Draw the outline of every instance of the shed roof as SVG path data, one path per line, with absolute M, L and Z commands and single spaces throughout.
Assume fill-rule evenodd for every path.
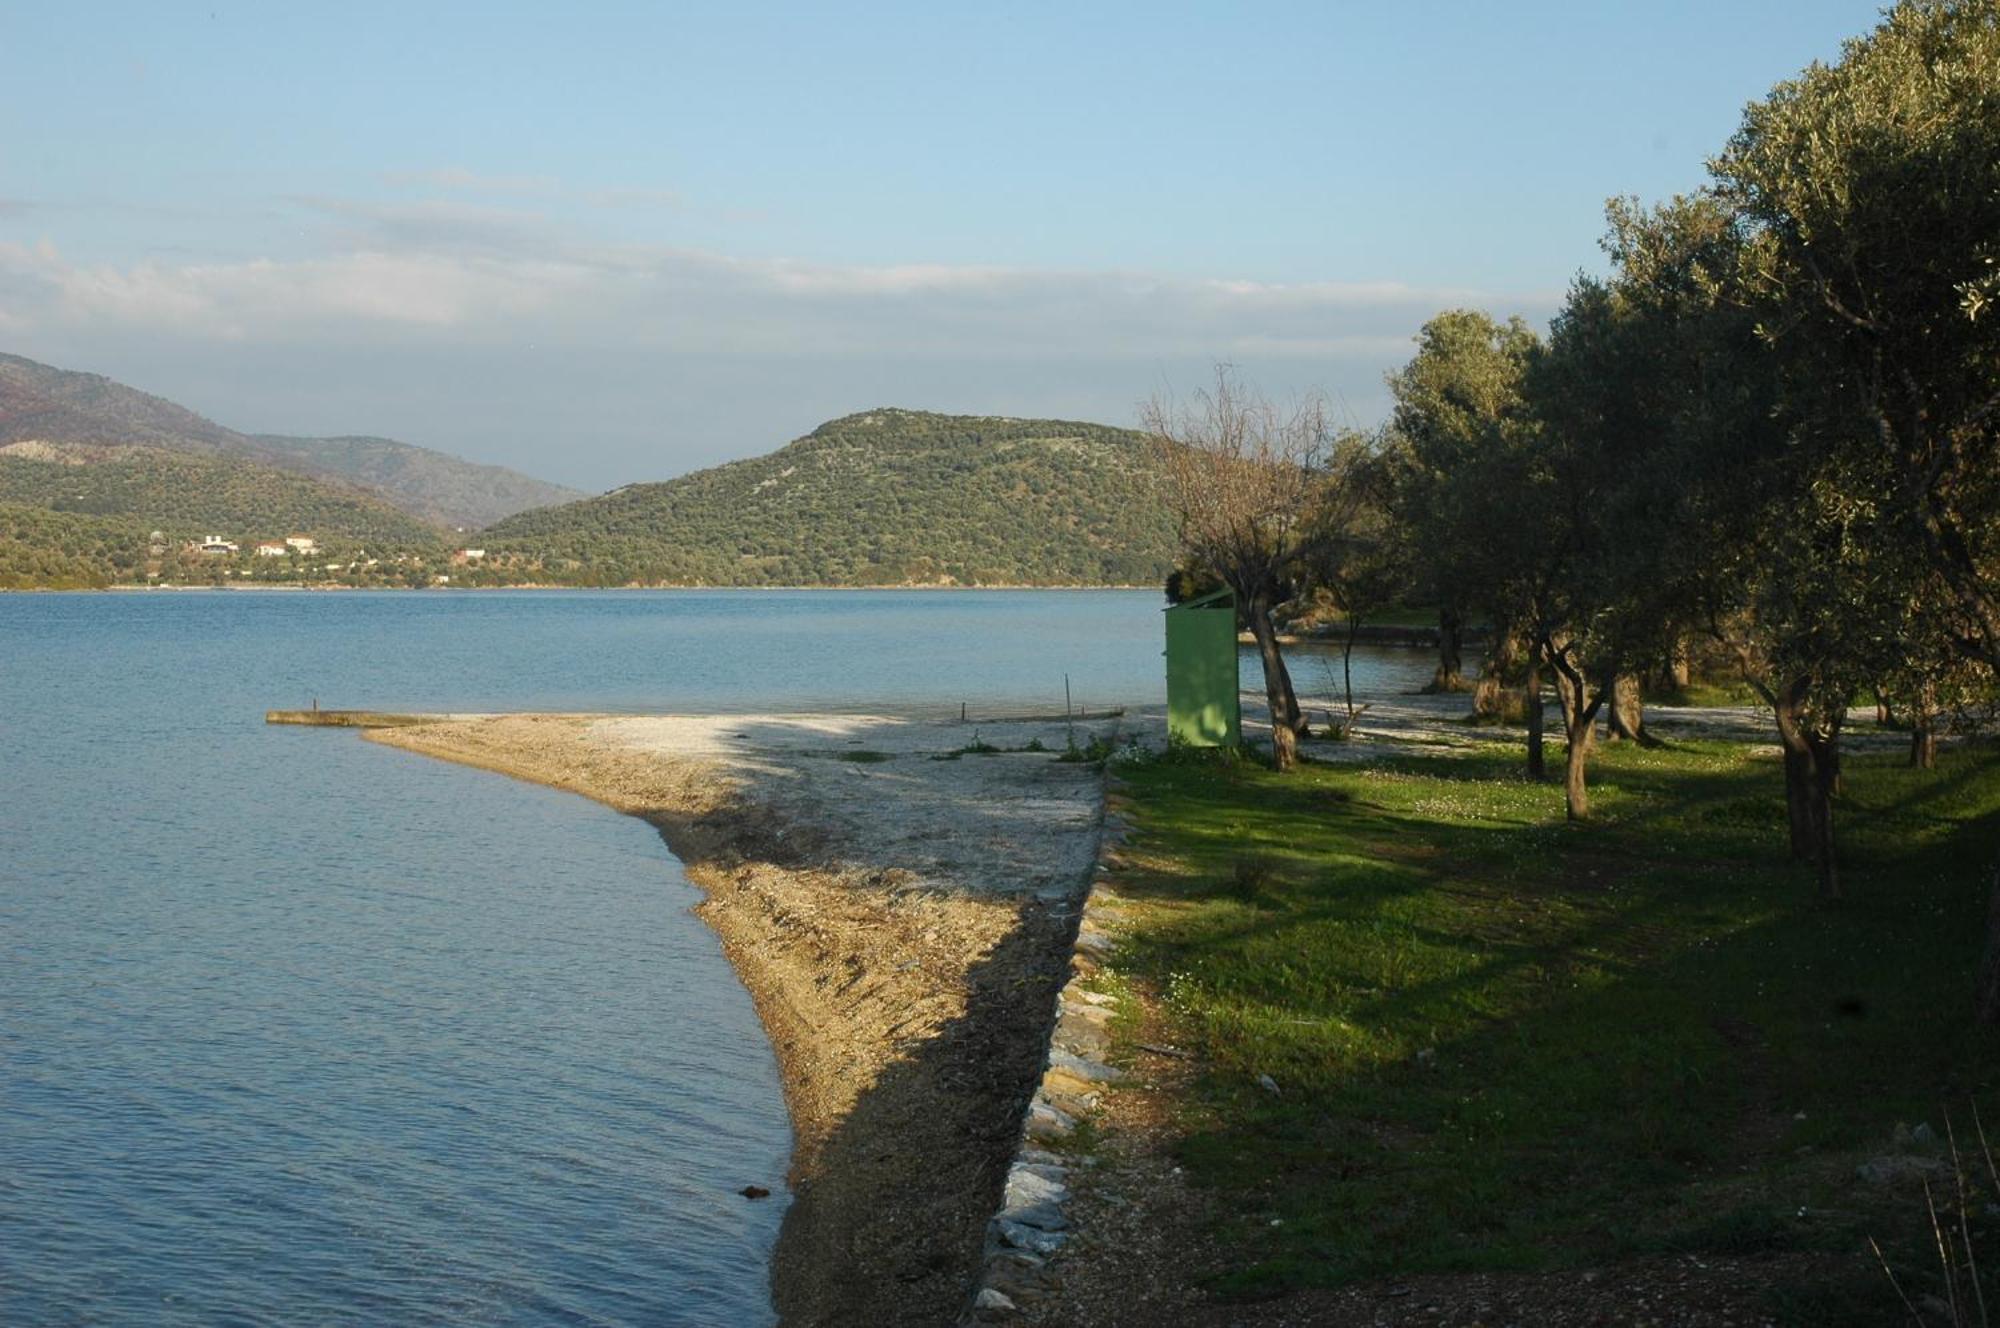
M 1233 592 L 1225 588 L 1191 600 L 1167 606 L 1163 611 L 1194 609 L 1211 607 L 1215 601 L 1223 599 L 1233 599 Z

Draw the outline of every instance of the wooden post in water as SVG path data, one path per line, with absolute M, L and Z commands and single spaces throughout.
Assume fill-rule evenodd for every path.
M 1075 750 L 1073 712 L 1072 710 L 1070 676 L 1065 672 L 1065 709 L 1068 745 L 1071 750 Z

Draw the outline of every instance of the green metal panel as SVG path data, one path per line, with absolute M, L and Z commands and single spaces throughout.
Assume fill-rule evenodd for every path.
M 1226 591 L 1167 608 L 1165 619 L 1169 741 L 1198 747 L 1239 746 L 1241 741 L 1236 611 L 1232 596 Z

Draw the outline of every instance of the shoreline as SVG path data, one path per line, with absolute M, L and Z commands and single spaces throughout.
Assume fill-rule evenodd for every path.
M 1031 1094 L 1039 1082 L 1104 811 L 1101 774 L 1041 752 L 958 759 L 956 726 L 880 716 L 533 716 L 425 717 L 412 726 L 364 730 L 368 741 L 578 793 L 652 824 L 705 899 L 694 910 L 719 936 L 725 956 L 751 996 L 779 1067 L 795 1141 L 787 1177 L 794 1195 L 771 1259 L 771 1294 L 782 1323 L 944 1323 L 958 1318 L 974 1285 Z M 995 735 L 1018 747 L 1061 727 L 1031 722 Z M 994 830 L 996 806 L 1017 821 Z
M 798 590 L 835 590 L 840 593 L 867 590 L 944 590 L 974 594 L 996 590 L 1051 590 L 1055 592 L 1089 592 L 1093 590 L 1158 590 L 1158 586 L 1132 586 L 1125 584 L 1039 586 L 1035 584 L 995 584 L 991 586 L 923 586 L 902 582 L 880 586 L 676 586 L 667 583 L 660 586 L 557 586 L 551 582 L 523 582 L 517 586 L 355 586 L 346 582 L 234 582 L 220 586 L 188 586 L 179 583 L 144 586 L 133 581 L 103 586 L 0 586 L 0 594 L 149 594 L 156 591 L 171 594 L 219 594 L 223 592 L 274 590 L 281 592 L 323 592 L 330 589 L 401 594 L 490 594 L 507 590 L 573 590 L 577 592 L 707 592 L 711 594 L 736 594 Z

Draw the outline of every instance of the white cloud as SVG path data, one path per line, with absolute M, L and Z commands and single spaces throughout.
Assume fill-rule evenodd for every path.
M 500 342 L 701 352 L 979 357 L 1068 354 L 1105 358 L 1245 355 L 1379 360 L 1400 358 L 1420 323 L 1441 307 L 1481 303 L 1509 313 L 1521 302 L 1491 300 L 1477 291 L 1380 284 L 1287 284 L 948 265 L 846 266 L 731 257 L 671 248 L 567 249 L 534 241 L 532 215 L 432 206 L 383 210 L 311 200 L 312 207 L 356 220 L 372 247 L 294 261 L 79 266 L 51 248 L 0 244 L 0 289 L 12 328 L 156 333 L 173 337 L 316 344 L 389 334 L 466 345 Z M 468 232 L 490 238 L 485 246 L 447 239 Z M 1531 313 L 1554 303 L 1543 295 L 1525 301 Z
M 124 378 L 236 426 L 278 432 L 384 432 L 590 486 L 675 473 L 689 465 L 764 450 L 832 415 L 885 404 L 1129 423 L 1137 400 L 1201 380 L 1215 360 L 1227 358 L 1276 395 L 1317 388 L 1330 391 L 1364 424 L 1386 409 L 1381 375 L 1407 358 L 1416 329 L 1439 309 L 1465 304 L 1545 318 L 1559 298 L 1546 292 L 1516 298 L 1390 282 L 1293 284 L 1117 271 L 1063 271 L 948 264 L 839 265 L 651 246 L 586 246 L 560 241 L 535 213 L 449 202 L 367 205 L 314 198 L 294 201 L 339 226 L 342 248 L 293 260 L 76 262 L 50 244 L 0 243 L 0 348 Z

